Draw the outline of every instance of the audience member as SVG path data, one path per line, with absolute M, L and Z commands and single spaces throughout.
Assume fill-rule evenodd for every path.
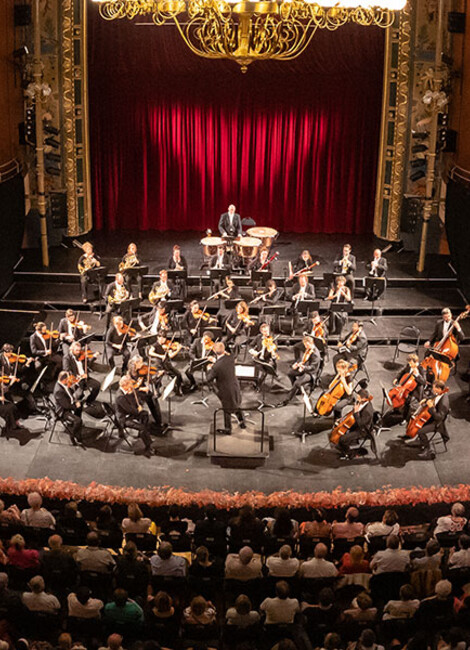
M 103 612 L 103 619 L 109 626 L 116 625 L 123 626 L 127 624 L 137 626 L 141 625 L 144 619 L 142 608 L 133 600 L 129 598 L 126 590 L 117 587 L 113 594 L 113 600 L 105 605 Z
M 183 610 L 183 623 L 190 625 L 210 625 L 216 622 L 216 610 L 213 604 L 202 596 L 196 596 L 191 601 L 190 605 Z
M 318 638 L 322 630 L 324 635 L 324 630 L 332 630 L 334 625 L 338 618 L 341 610 L 335 602 L 335 596 L 334 591 L 330 588 L 324 588 L 319 592 L 318 599 L 318 603 L 302 602 L 301 609 L 306 621 L 307 627 L 309 631 L 309 636 L 315 635 L 315 642 L 319 645 L 323 637 Z
M 187 570 L 187 564 L 184 558 L 179 556 L 173 555 L 173 549 L 171 543 L 167 542 L 162 542 L 159 547 L 156 555 L 153 555 L 150 561 L 151 571 L 154 576 L 178 577 L 182 577 L 186 576 Z
M 439 569 L 441 563 L 440 544 L 434 539 L 429 539 L 426 545 L 424 557 L 419 557 L 413 558 L 411 564 L 413 570 L 435 570 Z
M 435 586 L 435 595 L 426 599 L 422 600 L 416 614 L 419 622 L 423 628 L 428 632 L 434 632 L 438 629 L 444 629 L 450 626 L 453 618 L 453 607 L 454 601 L 452 595 L 452 585 L 450 581 L 446 580 L 440 580 Z
M 229 521 L 228 533 L 231 541 L 238 544 L 244 545 L 244 540 L 249 540 L 257 547 L 263 544 L 264 538 L 264 527 L 261 521 L 256 516 L 252 505 L 244 505 L 239 510 L 238 515 Z
M 373 557 L 370 563 L 370 567 L 375 575 L 386 572 L 405 572 L 410 564 L 409 551 L 401 550 L 399 539 L 396 535 L 390 535 L 387 539 L 387 548 L 382 551 L 378 551 Z
M 115 573 L 117 586 L 126 587 L 130 579 L 137 589 L 146 589 L 149 579 L 150 570 L 148 561 L 142 554 L 138 552 L 137 548 L 134 542 L 128 541 L 124 547 L 121 555 L 116 558 L 116 568 Z
M 196 521 L 194 532 L 194 538 L 196 546 L 204 545 L 207 540 L 211 540 L 213 544 L 219 547 L 223 547 L 226 542 L 226 525 L 217 518 L 217 509 L 214 504 L 208 504 L 204 510 L 204 518 Z
M 109 635 L 107 641 L 107 646 L 99 648 L 99 650 L 124 650 L 122 646 L 123 639 L 121 635 L 116 633 L 112 633 L 114 634 Z
M 265 624 L 290 624 L 294 622 L 295 615 L 300 611 L 299 601 L 295 598 L 289 598 L 290 590 L 288 583 L 284 581 L 280 581 L 276 583 L 275 591 L 276 595 L 274 598 L 267 598 L 260 604 L 260 609 L 265 615 Z
M 344 553 L 341 559 L 339 570 L 339 575 L 346 575 L 358 573 L 370 573 L 369 561 L 365 559 L 363 548 L 357 544 L 351 547 L 349 552 Z
M 259 623 L 260 619 L 260 616 L 258 612 L 252 609 L 252 604 L 248 596 L 241 594 L 236 598 L 234 606 L 227 609 L 226 614 L 226 621 L 228 625 L 235 625 L 241 627 L 247 627 Z
M 300 524 L 299 533 L 304 536 L 312 538 L 321 537 L 325 538 L 330 537 L 331 531 L 331 524 L 326 522 L 323 511 L 319 509 L 314 509 L 311 514 L 311 521 L 305 521 Z
M 274 518 L 266 518 L 263 520 L 266 524 L 267 532 L 274 537 L 289 538 L 287 537 L 293 538 L 297 536 L 299 525 L 297 521 L 291 518 L 289 510 L 286 508 L 278 508 L 275 512 Z
M 163 591 L 159 591 L 150 601 L 151 606 L 147 614 L 147 618 L 153 621 L 166 621 L 175 618 L 176 612 L 173 604 L 173 600 L 169 594 Z
M 39 611 L 55 613 L 59 611 L 61 606 L 59 600 L 53 595 L 45 592 L 45 583 L 43 577 L 38 575 L 33 577 L 29 582 L 29 586 L 32 592 L 26 592 L 22 594 L 22 600 L 27 609 L 31 611 Z
M 189 520 L 180 518 L 180 509 L 177 504 L 173 504 L 169 507 L 167 519 L 163 520 L 160 525 L 161 532 L 166 535 L 176 533 L 180 535 L 186 534 L 188 531 L 188 526 Z
M 15 618 L 20 611 L 22 606 L 20 595 L 15 591 L 9 589 L 9 579 L 7 573 L 0 573 L 0 609 L 9 616 Z
M 78 508 L 76 501 L 71 501 L 65 504 L 63 512 L 57 519 L 57 528 L 60 533 L 64 534 L 70 534 L 71 531 L 84 539 L 88 531 L 88 525 Z
M 36 492 L 31 492 L 27 498 L 29 508 L 25 509 L 21 512 L 21 520 L 24 525 L 40 528 L 49 528 L 54 529 L 56 522 L 52 514 L 46 509 L 42 507 L 42 498 L 40 494 Z
M 0 523 L 19 523 L 21 520 L 21 515 L 20 511 L 17 506 L 13 504 L 7 508 L 5 508 L 5 504 L 3 500 L 0 499 Z
M 368 523 L 365 528 L 365 536 L 368 541 L 373 537 L 394 535 L 399 536 L 400 528 L 398 521 L 398 515 L 393 509 L 386 509 L 381 521 L 377 522 Z
M 269 576 L 280 577 L 293 577 L 298 571 L 300 564 L 299 559 L 292 557 L 292 549 L 290 545 L 287 544 L 282 546 L 277 554 L 271 556 L 266 559 L 266 564 Z
M 72 585 L 76 576 L 77 566 L 72 556 L 62 548 L 62 538 L 57 534 L 49 536 L 48 543 L 49 549 L 45 550 L 42 556 L 41 561 L 43 569 L 43 574 L 47 583 L 51 580 L 56 581 L 58 577 L 62 583 Z
M 443 516 L 438 518 L 436 526 L 434 530 L 434 535 L 442 533 L 457 533 L 462 531 L 467 523 L 467 519 L 465 517 L 465 507 L 460 503 L 456 503 L 452 505 L 451 512 L 449 515 Z
M 449 559 L 449 568 L 453 569 L 458 568 L 458 569 L 470 567 L 470 536 L 462 534 L 459 539 L 459 550 L 452 553 Z
M 250 580 L 260 578 L 262 577 L 262 564 L 260 555 L 254 553 L 250 547 L 245 546 L 237 553 L 231 553 L 227 555 L 225 566 L 225 576 L 227 579 L 246 580 Z
M 67 597 L 68 616 L 83 619 L 100 618 L 101 612 L 103 608 L 104 604 L 101 600 L 91 597 L 91 591 L 86 585 L 79 585 L 75 592 L 70 593 Z
M 33 569 L 39 567 L 39 555 L 37 550 L 33 549 L 25 549 L 25 541 L 22 535 L 16 534 L 11 538 L 9 547 L 7 552 L 9 563 L 19 569 Z
M 333 563 L 325 559 L 327 555 L 328 550 L 325 544 L 319 542 L 314 549 L 314 557 L 311 559 L 302 563 L 299 572 L 300 577 L 305 578 L 319 578 L 334 577 L 338 575 L 338 571 Z
M 129 533 L 146 533 L 150 532 L 149 529 L 152 523 L 151 519 L 143 517 L 142 511 L 137 503 L 131 503 L 128 507 L 128 516 L 122 520 L 121 526 L 124 534 Z
M 353 643 L 348 646 L 348 650 L 384 650 L 384 646 L 376 644 L 376 637 L 375 632 L 371 629 L 366 629 L 362 631 L 362 632 L 357 642 Z
M 344 522 L 333 522 L 331 531 L 333 538 L 345 538 L 349 539 L 363 535 L 364 529 L 364 525 L 359 520 L 359 510 L 355 507 L 349 507 L 346 513 Z
M 202 578 L 215 578 L 223 575 L 223 565 L 221 561 L 216 558 L 214 559 L 210 557 L 209 551 L 205 546 L 201 546 L 196 549 L 194 558 L 188 570 L 188 574 L 193 577 Z
M 354 598 L 349 609 L 344 610 L 343 615 L 345 620 L 353 620 L 357 622 L 373 622 L 377 617 L 378 610 L 373 605 L 372 598 L 364 591 Z
M 113 514 L 112 508 L 106 504 L 101 507 L 95 520 L 95 525 L 97 530 L 105 531 L 110 532 L 117 532 L 121 530 L 118 522 Z
M 421 602 L 413 596 L 415 596 L 414 590 L 411 585 L 405 584 L 400 589 L 400 600 L 391 600 L 384 606 L 383 615 L 383 620 L 412 618 L 415 614 Z
M 90 571 L 102 573 L 108 573 L 112 571 L 115 565 L 115 560 L 111 553 L 106 549 L 100 548 L 100 538 L 97 532 L 93 531 L 88 533 L 86 540 L 88 545 L 84 548 L 80 548 L 75 555 L 75 559 L 80 571 Z

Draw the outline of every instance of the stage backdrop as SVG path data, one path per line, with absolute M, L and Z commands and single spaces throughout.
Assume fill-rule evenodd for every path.
M 173 27 L 140 26 L 126 20 L 109 23 L 99 17 L 96 4 L 89 2 L 89 76 L 91 153 L 95 226 L 99 229 L 203 230 L 217 225 L 218 217 L 233 201 L 243 217 L 251 217 L 260 225 L 270 225 L 282 231 L 365 233 L 372 229 L 381 104 L 384 32 L 379 29 L 348 25 L 335 32 L 317 31 L 308 52 L 294 61 L 253 63 L 244 76 L 234 62 L 205 60 L 190 53 Z

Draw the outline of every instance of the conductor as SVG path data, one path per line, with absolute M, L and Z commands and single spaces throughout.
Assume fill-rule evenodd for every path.
M 218 227 L 221 236 L 236 237 L 240 236 L 242 232 L 241 216 L 235 211 L 236 209 L 235 205 L 232 204 L 228 206 L 228 211 L 220 216 Z
M 207 381 L 211 381 L 215 380 L 217 394 L 224 410 L 224 429 L 216 431 L 218 433 L 231 434 L 231 414 L 234 413 L 239 421 L 240 428 L 245 429 L 246 426 L 241 408 L 241 392 L 239 383 L 235 373 L 235 362 L 234 357 L 226 352 L 224 343 L 218 342 L 213 345 L 213 351 L 217 358 L 214 364 L 207 374 Z

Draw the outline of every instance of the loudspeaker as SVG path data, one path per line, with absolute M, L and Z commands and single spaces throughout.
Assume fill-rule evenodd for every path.
M 448 31 L 452 33 L 464 33 L 465 31 L 466 14 L 462 12 L 448 12 Z
M 28 4 L 18 4 L 14 6 L 14 27 L 27 26 L 31 24 L 32 15 L 31 12 L 31 6 Z

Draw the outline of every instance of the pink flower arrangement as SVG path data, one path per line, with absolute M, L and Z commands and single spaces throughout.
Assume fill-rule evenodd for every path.
M 36 491 L 50 499 L 95 501 L 112 504 L 144 503 L 151 507 L 158 507 L 176 504 L 183 506 L 203 506 L 212 502 L 218 508 L 227 510 L 249 504 L 257 508 L 273 508 L 281 506 L 288 506 L 294 508 L 311 508 L 320 507 L 325 509 L 352 506 L 389 506 L 446 503 L 452 503 L 456 501 L 470 501 L 470 485 L 464 484 L 449 486 L 424 488 L 419 486 L 408 488 L 391 488 L 387 486 L 370 492 L 362 491 L 343 490 L 340 486 L 331 492 L 310 492 L 302 493 L 289 490 L 267 494 L 259 491 L 250 491 L 245 493 L 205 490 L 194 492 L 168 486 L 163 486 L 146 489 L 103 485 L 93 482 L 86 486 L 67 481 L 55 481 L 46 477 L 41 479 L 32 479 L 16 480 L 12 478 L 0 478 L 0 493 L 11 495 L 24 495 Z

